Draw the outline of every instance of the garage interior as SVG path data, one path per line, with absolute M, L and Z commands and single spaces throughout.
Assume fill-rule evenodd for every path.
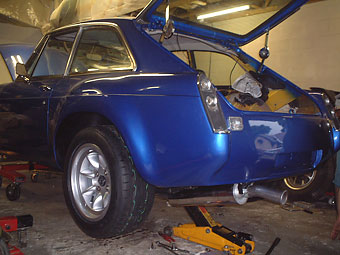
M 170 251 L 158 246 L 156 242 L 167 243 L 159 234 L 165 227 L 193 222 L 183 207 L 170 207 L 164 190 L 158 188 L 153 208 L 147 219 L 138 230 L 122 236 L 106 239 L 94 239 L 84 234 L 73 221 L 65 204 L 62 187 L 62 174 L 54 172 L 48 173 L 42 171 L 31 181 L 33 171 L 21 171 L 28 179 L 21 186 L 21 194 L 19 200 L 9 201 L 6 196 L 6 188 L 11 182 L 4 177 L 0 191 L 0 217 L 30 214 L 34 220 L 33 226 L 24 231 L 27 236 L 26 245 L 19 249 L 25 254 L 157 254 L 204 254 L 209 255 L 228 254 L 204 246 L 175 237 L 176 246 L 187 252 Z M 328 190 L 313 201 L 299 199 L 295 201 L 290 199 L 286 207 L 263 200 L 248 203 L 242 206 L 231 204 L 225 206 L 207 207 L 212 217 L 218 222 L 234 231 L 249 233 L 254 236 L 255 246 L 254 255 L 266 254 L 276 238 L 281 239 L 271 254 L 283 255 L 290 254 L 340 254 L 340 240 L 330 240 L 330 235 L 336 216 L 333 185 L 328 175 Z M 305 90 L 314 87 L 340 92 L 338 64 L 340 57 L 340 0 L 311 0 L 296 13 L 270 31 L 268 44 L 270 49 L 270 55 L 264 64 Z M 0 29 L 2 33 L 0 44 L 37 44 L 43 35 L 52 29 L 81 21 L 122 16 L 135 16 L 149 1 L 93 0 L 29 0 L 24 2 L 20 0 L 1 0 L 0 5 Z M 239 29 L 249 29 L 241 25 L 262 16 L 269 15 L 280 7 L 280 1 L 262 0 L 253 0 L 249 11 L 232 14 L 227 19 L 224 15 L 202 21 L 206 24 L 225 29 L 232 27 Z M 206 66 L 202 67 L 214 83 L 223 79 L 225 64 L 223 60 L 215 59 L 213 54 L 201 55 Z M 207 2 L 217 3 L 226 8 L 250 2 L 245 0 L 232 2 L 230 6 L 224 5 L 218 0 L 170 0 L 184 17 L 187 10 L 204 7 Z M 265 34 L 241 48 L 256 59 L 261 61 L 258 52 L 264 46 Z M 11 244 L 19 246 L 17 235 L 12 234 Z M 335 158 L 332 164 L 327 166 L 333 175 L 335 167 Z M 0 69 L 0 76 L 5 76 L 4 71 Z

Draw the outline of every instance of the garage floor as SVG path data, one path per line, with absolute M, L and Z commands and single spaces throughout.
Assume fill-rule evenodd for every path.
M 28 181 L 22 185 L 22 191 L 21 198 L 17 201 L 11 202 L 6 199 L 5 191 L 6 181 L 0 190 L 0 216 L 31 214 L 34 218 L 34 227 L 28 230 L 28 246 L 21 249 L 26 255 L 35 254 L 116 254 L 133 255 L 137 254 L 164 255 L 171 253 L 161 248 L 150 249 L 152 242 L 160 241 L 165 242 L 156 233 L 168 225 L 176 225 L 180 223 L 190 223 L 190 219 L 183 208 L 167 208 L 165 201 L 158 196 L 150 215 L 141 229 L 129 235 L 123 237 L 104 240 L 97 240 L 88 237 L 80 231 L 73 221 L 65 205 L 61 185 L 61 176 L 53 175 L 50 179 L 40 175 L 38 183 L 32 183 Z M 233 205 L 227 207 L 211 208 L 209 210 L 215 220 L 236 231 L 248 232 L 254 235 L 256 247 L 254 254 L 265 254 L 273 241 L 277 237 L 281 238 L 281 241 L 272 254 L 276 255 L 299 254 L 328 254 L 340 254 L 340 240 L 336 241 L 329 240 L 329 236 L 335 216 L 335 208 L 317 209 L 312 215 L 302 211 L 291 212 L 284 210 L 279 206 L 265 201 L 258 201 L 241 206 Z M 177 247 L 191 251 L 191 254 L 205 254 L 205 247 L 176 238 Z

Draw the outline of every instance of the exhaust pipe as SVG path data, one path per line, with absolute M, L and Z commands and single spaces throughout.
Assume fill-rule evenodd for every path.
M 249 186 L 243 187 L 239 184 L 234 184 L 232 190 L 221 192 L 209 192 L 204 195 L 198 196 L 197 195 L 189 197 L 183 198 L 176 198 L 168 199 L 168 204 L 175 207 L 182 206 L 217 206 L 226 205 L 232 203 L 236 203 L 241 205 L 246 203 L 249 198 L 256 197 L 262 198 L 275 203 L 283 205 L 287 202 L 288 194 L 286 190 L 282 191 L 278 191 L 268 187 L 264 186 L 250 184 Z
M 255 185 L 251 185 L 245 188 L 241 188 L 238 184 L 234 184 L 233 189 L 233 196 L 236 202 L 241 205 L 246 203 L 249 197 L 250 198 L 255 197 L 259 197 L 277 204 L 283 205 L 287 202 L 288 198 L 288 193 L 286 190 L 282 191 L 275 190 L 271 188 L 265 186 Z

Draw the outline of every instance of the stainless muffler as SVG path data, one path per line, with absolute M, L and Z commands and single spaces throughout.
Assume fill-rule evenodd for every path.
M 264 186 L 251 184 L 251 185 L 245 188 L 241 188 L 238 184 L 234 184 L 233 189 L 233 196 L 235 200 L 238 204 L 244 204 L 247 202 L 248 198 L 257 197 L 262 198 L 271 202 L 283 205 L 286 203 L 288 198 L 288 194 L 286 190 L 282 191 L 280 191 Z
M 191 197 L 181 198 L 176 198 L 168 199 L 168 204 L 171 206 L 219 206 L 228 204 L 232 203 L 236 203 L 241 205 L 246 203 L 249 198 L 256 197 L 262 198 L 275 203 L 282 205 L 286 203 L 288 198 L 288 194 L 286 190 L 280 191 L 264 186 L 257 185 L 251 184 L 247 186 L 243 186 L 239 184 L 234 184 L 232 190 L 221 192 L 208 192 L 199 196 L 196 195 Z

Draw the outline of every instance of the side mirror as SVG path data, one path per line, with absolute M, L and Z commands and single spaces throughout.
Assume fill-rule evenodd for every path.
M 18 63 L 16 65 L 16 74 L 18 74 L 18 76 L 27 77 L 27 71 L 24 64 Z

